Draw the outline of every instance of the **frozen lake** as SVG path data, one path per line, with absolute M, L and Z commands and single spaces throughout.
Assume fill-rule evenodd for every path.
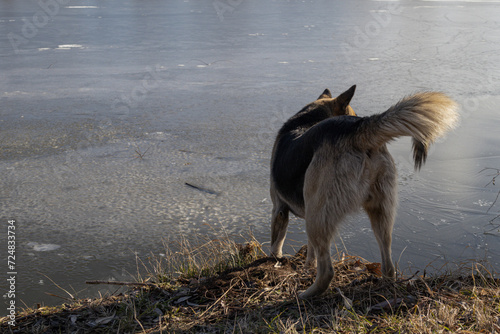
M 500 270 L 500 237 L 498 230 L 500 203 L 492 207 L 500 187 L 494 185 L 484 168 L 500 168 L 499 130 L 500 80 L 500 1 L 284 1 L 217 0 L 213 1 L 49 0 L 40 2 L 0 1 L 0 219 L 4 228 L 0 243 L 0 258 L 7 259 L 7 220 L 16 219 L 17 305 L 52 304 L 64 301 L 45 293 L 67 296 L 49 280 L 80 297 L 92 296 L 98 291 L 85 285 L 86 280 L 129 280 L 137 273 L 136 259 L 164 253 L 163 243 L 196 235 L 215 237 L 227 234 L 237 238 L 251 230 L 257 239 L 269 247 L 270 232 L 269 161 L 274 135 L 284 121 L 329 87 L 335 95 L 357 83 L 357 91 L 351 104 L 360 117 L 383 111 L 403 96 L 421 90 L 438 90 L 449 94 L 461 104 L 461 126 L 432 148 L 427 163 L 419 174 L 413 171 L 410 139 L 404 138 L 389 145 L 399 170 L 399 206 L 393 244 L 394 259 L 405 273 L 434 269 L 475 258 Z M 338 248 L 374 261 L 381 259 L 366 215 L 360 214 L 350 218 L 335 241 Z M 289 252 L 307 242 L 303 220 L 292 218 L 286 243 Z M 189 183 L 209 190 L 204 192 L 184 185 Z M 6 262 L 0 266 L 4 276 L 8 271 Z

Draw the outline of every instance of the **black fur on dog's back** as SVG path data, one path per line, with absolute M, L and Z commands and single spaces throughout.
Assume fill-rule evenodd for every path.
M 276 138 L 273 150 L 271 164 L 271 179 L 275 184 L 280 193 L 290 202 L 290 209 L 294 214 L 298 215 L 297 211 L 292 207 L 303 207 L 304 203 L 302 188 L 304 180 L 304 174 L 311 161 L 315 151 L 318 147 L 318 142 L 328 138 L 322 138 L 322 131 L 311 131 L 311 129 L 326 121 L 339 118 L 333 116 L 356 115 L 349 105 L 351 99 L 355 92 L 356 86 L 354 85 L 336 98 L 332 98 L 331 92 L 327 89 L 319 96 L 317 100 L 307 105 L 288 120 L 284 124 L 279 131 Z M 329 131 L 330 135 L 335 136 L 338 131 Z
M 354 116 L 338 116 L 321 121 L 300 134 L 293 131 L 285 132 L 280 132 L 279 139 L 276 143 L 274 155 L 271 170 L 271 174 L 276 186 L 280 193 L 291 205 L 292 213 L 294 206 L 304 207 L 303 188 L 305 173 L 315 153 L 319 147 L 327 142 L 333 144 L 339 142 L 355 133 L 361 124 L 362 118 Z

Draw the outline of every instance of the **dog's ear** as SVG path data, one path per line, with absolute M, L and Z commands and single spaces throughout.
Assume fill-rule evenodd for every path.
M 356 85 L 351 86 L 348 90 L 341 94 L 336 98 L 337 103 L 338 103 L 342 110 L 345 110 L 349 104 L 354 94 L 356 87 Z
M 323 93 L 319 96 L 317 100 L 323 99 L 326 98 L 332 98 L 332 96 L 330 91 L 327 87 L 327 89 L 325 89 Z

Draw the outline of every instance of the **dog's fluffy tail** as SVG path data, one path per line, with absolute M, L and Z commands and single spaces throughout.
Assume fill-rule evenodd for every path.
M 411 136 L 413 139 L 413 154 L 416 170 L 420 169 L 426 160 L 429 145 L 448 131 L 455 127 L 458 122 L 457 104 L 450 98 L 444 94 L 436 92 L 424 92 L 409 96 L 404 98 L 383 113 L 364 118 L 358 132 L 357 144 L 367 149 L 380 147 L 392 139 L 402 136 Z

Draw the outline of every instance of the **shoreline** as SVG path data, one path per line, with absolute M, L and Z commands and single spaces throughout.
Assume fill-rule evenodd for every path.
M 293 256 L 277 260 L 264 254 L 260 244 L 253 240 L 243 245 L 221 239 L 204 244 L 202 249 L 186 244 L 183 251 L 170 254 L 169 263 L 157 262 L 157 266 L 143 282 L 89 282 L 103 284 L 127 285 L 127 291 L 98 298 L 77 300 L 57 306 L 22 310 L 15 318 L 16 326 L 9 326 L 9 317 L 0 318 L 0 330 L 13 333 L 106 333 L 110 332 L 137 333 L 196 333 L 213 332 L 222 333 L 313 332 L 317 333 L 352 332 L 402 332 L 422 333 L 438 331 L 451 332 L 463 331 L 469 333 L 484 331 L 491 332 L 500 331 L 500 280 L 482 264 L 472 262 L 455 271 L 429 275 L 417 271 L 408 277 L 399 277 L 394 281 L 387 281 L 380 276 L 380 263 L 371 263 L 359 257 L 342 254 L 333 260 L 335 275 L 328 291 L 319 297 L 304 301 L 297 298 L 297 292 L 306 288 L 314 281 L 315 270 L 304 270 L 306 246 Z

